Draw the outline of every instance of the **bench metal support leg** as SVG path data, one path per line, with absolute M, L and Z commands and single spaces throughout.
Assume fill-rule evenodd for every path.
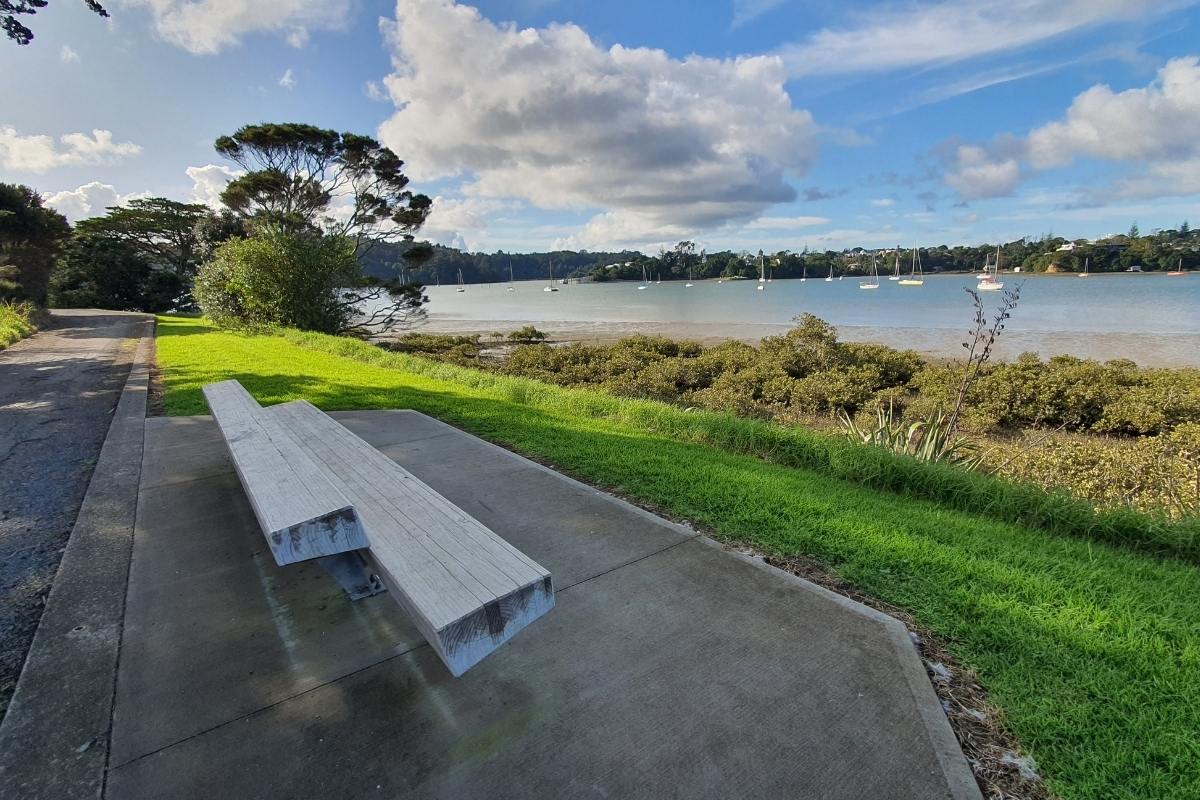
M 315 559 L 338 583 L 352 602 L 387 591 L 379 577 L 371 572 L 363 556 L 357 551 L 349 551 Z

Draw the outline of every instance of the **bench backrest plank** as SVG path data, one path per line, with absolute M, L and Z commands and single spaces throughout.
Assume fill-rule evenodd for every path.
M 336 481 L 358 513 L 372 541 L 368 553 L 385 583 L 456 676 L 554 605 L 550 573 L 379 451 L 303 400 L 269 408 L 283 426 Z
M 268 414 L 236 380 L 230 380 L 203 386 L 203 393 L 226 442 L 235 468 L 277 564 L 282 565 L 367 547 L 369 542 L 360 520 L 348 499 L 330 480 L 274 416 Z

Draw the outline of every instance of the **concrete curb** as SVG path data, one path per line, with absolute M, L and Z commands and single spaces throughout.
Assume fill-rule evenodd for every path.
M 7 714 L 0 728 L 0 783 L 6 795 L 31 800 L 66 800 L 103 796 L 114 694 L 142 460 L 150 354 L 155 321 L 147 318 L 122 395 L 118 403 Z
M 617 496 L 576 480 L 493 443 L 480 439 L 491 448 L 525 465 L 547 472 L 572 485 L 600 496 L 613 503 L 652 522 L 689 535 L 688 541 L 695 541 L 788 580 L 800 589 L 818 595 L 839 606 L 874 621 L 883 627 L 897 654 L 903 673 L 902 677 L 910 691 L 932 747 L 954 800 L 982 800 L 981 790 L 963 753 L 939 699 L 928 677 L 920 656 L 906 626 L 896 618 L 771 565 L 759 558 L 739 551 L 683 525 L 656 515 Z M 452 431 L 470 434 L 442 421 L 411 409 L 395 409 L 402 413 L 420 415 Z M 572 587 L 568 586 L 556 589 L 564 592 Z M 684 542 L 678 542 L 664 549 L 670 549 Z

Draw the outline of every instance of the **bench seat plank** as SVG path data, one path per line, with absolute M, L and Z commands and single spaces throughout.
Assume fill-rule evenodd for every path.
M 419 480 L 414 475 L 304 400 L 268 408 L 313 460 L 322 465 L 357 512 L 372 542 L 366 555 L 386 585 L 454 675 L 460 675 L 554 605 L 553 586 L 549 572 Z
M 278 419 L 268 414 L 236 380 L 230 380 L 203 386 L 203 393 L 225 440 L 236 471 L 264 534 L 276 563 L 280 566 L 368 547 L 369 542 L 360 520 L 348 499 L 283 428 Z

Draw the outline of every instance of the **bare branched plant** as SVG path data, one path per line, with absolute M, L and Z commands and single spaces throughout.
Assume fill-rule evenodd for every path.
M 975 290 L 964 287 L 964 291 L 972 298 L 975 314 L 973 327 L 967 332 L 971 339 L 961 344 L 969 352 L 957 393 L 954 407 L 947 420 L 948 433 L 952 436 L 957 430 L 963 408 L 971 388 L 979 377 L 983 367 L 990 359 L 994 345 L 1019 302 L 1023 282 L 1010 289 L 1003 290 L 1001 303 L 989 325 L 986 310 L 980 294 Z

